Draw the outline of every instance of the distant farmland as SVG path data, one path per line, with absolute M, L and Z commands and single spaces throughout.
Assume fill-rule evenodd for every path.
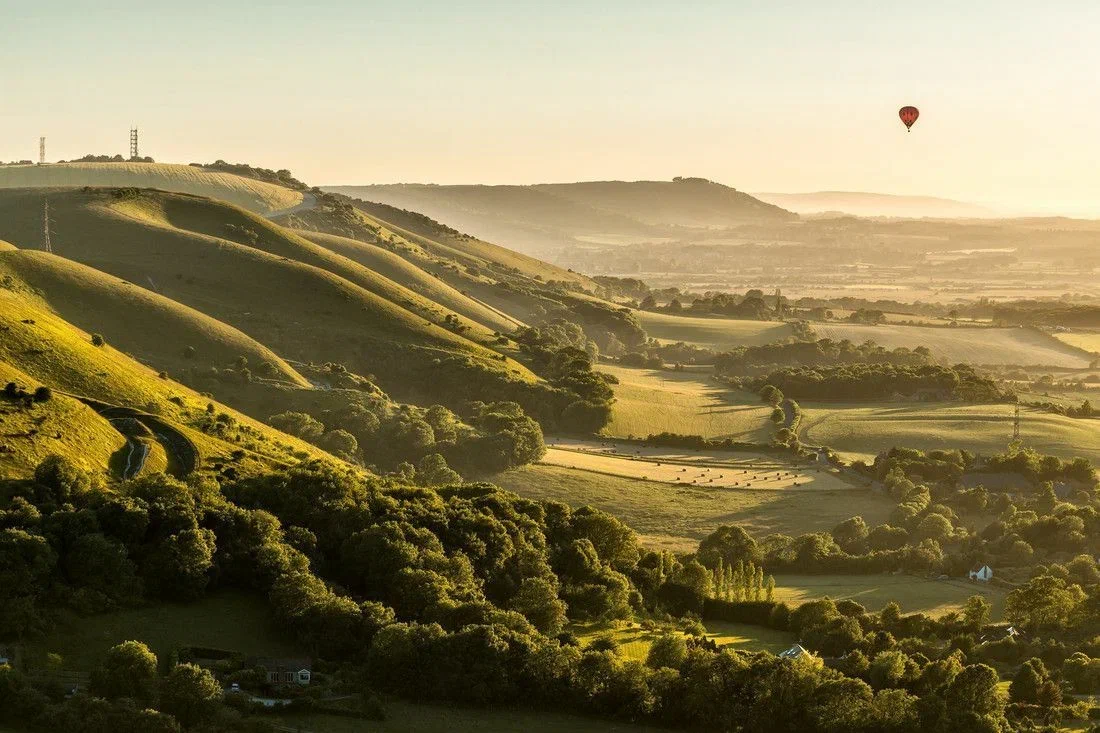
M 837 340 L 847 339 L 856 343 L 862 343 L 869 340 L 887 348 L 927 346 L 935 355 L 952 363 L 1038 365 L 1078 368 L 1089 366 L 1090 357 L 1077 348 L 1061 343 L 1049 335 L 1027 328 L 955 328 L 895 325 L 889 324 L 878 326 L 844 323 L 813 323 L 812 327 L 819 337 Z
M 671 342 L 683 341 L 687 343 L 721 350 L 738 345 L 760 345 L 783 340 L 793 335 L 793 330 L 788 324 L 780 322 L 678 316 L 641 311 L 635 311 L 639 321 L 649 336 Z
M 987 455 L 1005 450 L 1012 434 L 1013 406 L 1008 404 L 964 405 L 957 403 L 914 404 L 908 403 L 884 403 L 876 405 L 803 403 L 802 441 L 816 445 L 827 445 L 850 457 L 873 458 L 879 451 L 899 446 L 929 450 L 960 448 Z M 1100 420 L 1071 418 L 1031 409 L 1023 409 L 1021 424 L 1021 436 L 1025 444 L 1042 452 L 1069 458 L 1084 456 L 1100 462 Z

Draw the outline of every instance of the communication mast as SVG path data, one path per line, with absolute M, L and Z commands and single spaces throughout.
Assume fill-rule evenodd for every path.
M 130 157 L 132 160 L 139 158 L 139 135 L 137 127 L 130 129 Z
M 50 238 L 50 217 L 49 212 L 48 197 L 44 197 L 44 215 L 43 220 L 44 226 L 43 245 L 46 252 L 52 253 L 52 246 Z
M 44 137 L 40 137 L 39 156 L 39 165 L 44 165 L 46 162 L 46 137 L 42 136 Z

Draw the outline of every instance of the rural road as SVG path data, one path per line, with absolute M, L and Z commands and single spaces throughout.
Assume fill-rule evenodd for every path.
M 273 219 L 313 209 L 317 204 L 317 199 L 315 195 L 309 192 L 302 192 L 303 198 L 302 202 L 292 207 L 272 212 L 265 215 L 267 219 Z

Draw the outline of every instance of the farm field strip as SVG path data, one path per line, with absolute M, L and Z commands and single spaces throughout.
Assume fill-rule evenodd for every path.
M 1001 620 L 1007 591 L 992 585 L 957 578 L 939 580 L 902 574 L 883 575 L 776 575 L 775 599 L 794 605 L 808 601 L 827 597 L 836 600 L 850 599 L 860 603 L 870 610 L 875 611 L 896 600 L 904 613 L 922 612 L 936 617 L 953 610 L 960 610 L 970 596 L 981 595 L 992 604 L 992 619 Z
M 811 491 L 852 489 L 854 486 L 826 469 L 800 469 L 784 463 L 762 460 L 754 457 L 711 462 L 666 460 L 553 448 L 548 448 L 546 456 L 541 460 L 543 464 L 671 484 L 692 485 L 726 489 L 767 490 L 802 490 Z

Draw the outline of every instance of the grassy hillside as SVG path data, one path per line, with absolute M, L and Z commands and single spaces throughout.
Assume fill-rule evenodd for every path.
M 35 403 L 28 408 L 17 402 L 0 397 L 0 478 L 12 478 L 30 475 L 39 462 L 51 454 L 64 455 L 86 471 L 105 474 L 113 454 L 125 448 L 126 440 L 105 418 L 75 399 L 61 395 L 55 395 L 47 402 Z M 0 386 L 13 382 L 30 392 L 42 384 L 38 381 L 0 360 Z
M 1013 405 L 961 405 L 957 403 L 856 405 L 803 403 L 802 439 L 806 443 L 829 446 L 853 457 L 871 458 L 882 450 L 900 446 L 927 450 L 961 448 L 987 455 L 1005 450 L 1012 434 Z M 1021 437 L 1025 444 L 1042 452 L 1069 458 L 1084 456 L 1100 463 L 1100 420 L 1076 419 L 1026 408 L 1021 411 Z
M 50 193 L 53 251 L 131 282 L 139 283 L 242 331 L 286 358 L 302 361 L 338 361 L 361 373 L 376 373 L 385 388 L 397 391 L 420 385 L 430 389 L 438 384 L 426 376 L 445 370 L 452 379 L 472 370 L 479 378 L 500 384 L 534 381 L 533 375 L 515 360 L 502 361 L 494 351 L 441 327 L 366 288 L 385 279 L 358 264 L 226 204 L 167 193 L 94 191 Z M 14 191 L 0 194 L 0 235 L 24 246 L 38 246 L 42 234 L 37 212 L 43 191 Z M 201 230 L 249 240 L 243 244 Z M 416 385 L 409 384 L 414 372 L 425 378 Z
M 396 254 L 381 247 L 345 237 L 314 232 L 300 231 L 301 236 L 335 253 L 345 257 L 451 311 L 495 331 L 510 332 L 521 323 L 467 295 Z
M 155 163 L 67 163 L 42 166 L 0 167 L 0 188 L 93 187 L 126 187 L 151 188 L 198 195 L 223 200 L 262 214 L 267 214 L 296 206 L 303 201 L 303 193 L 280 186 L 226 173 L 209 172 L 193 166 Z
M 734 391 L 711 380 L 708 371 L 662 371 L 601 365 L 598 370 L 614 375 L 620 381 L 614 388 L 616 398 L 612 412 L 612 420 L 603 432 L 611 436 L 644 436 L 665 431 L 752 442 L 768 442 L 775 430 L 769 419 L 771 408 L 761 404 L 759 398 L 754 395 Z
M 316 457 L 334 460 L 321 450 L 286 435 L 163 377 L 107 344 L 95 346 L 90 335 L 56 316 L 30 295 L 17 289 L 0 288 L 0 362 L 23 373 L 29 386 L 48 385 L 56 393 L 62 391 L 149 414 L 160 442 L 166 442 L 177 469 L 216 470 L 219 465 L 233 464 L 239 471 L 248 472 L 260 467 L 296 462 L 300 458 Z M 87 447 L 89 459 L 96 454 L 95 464 L 120 447 L 119 438 L 102 432 L 102 425 L 97 424 L 97 448 Z M 236 450 L 243 452 L 233 459 Z
M 87 331 L 102 333 L 112 344 L 158 369 L 173 371 L 198 365 L 226 365 L 243 355 L 255 369 L 264 364 L 272 365 L 265 375 L 306 387 L 309 382 L 272 351 L 236 329 L 151 291 L 58 256 L 37 251 L 19 250 L 0 253 L 0 273 L 9 274 L 26 284 L 51 309 L 69 322 Z M 185 346 L 195 349 L 193 356 L 185 356 Z
M 783 340 L 794 335 L 789 324 L 778 322 L 678 316 L 641 311 L 635 313 L 649 336 L 670 342 L 684 341 L 689 344 L 719 350 L 727 349 L 737 345 L 761 345 Z
M 936 355 L 952 363 L 1039 365 L 1079 368 L 1088 367 L 1090 356 L 1077 348 L 1061 343 L 1051 336 L 1029 328 L 946 328 L 884 324 L 880 326 L 843 323 L 816 324 L 812 326 L 819 337 L 837 340 L 847 339 L 858 344 L 870 340 L 886 348 L 926 346 Z
M 1100 355 L 1100 333 L 1096 332 L 1085 332 L 1065 332 L 1053 334 L 1058 340 L 1075 348 L 1083 350 L 1095 355 Z

